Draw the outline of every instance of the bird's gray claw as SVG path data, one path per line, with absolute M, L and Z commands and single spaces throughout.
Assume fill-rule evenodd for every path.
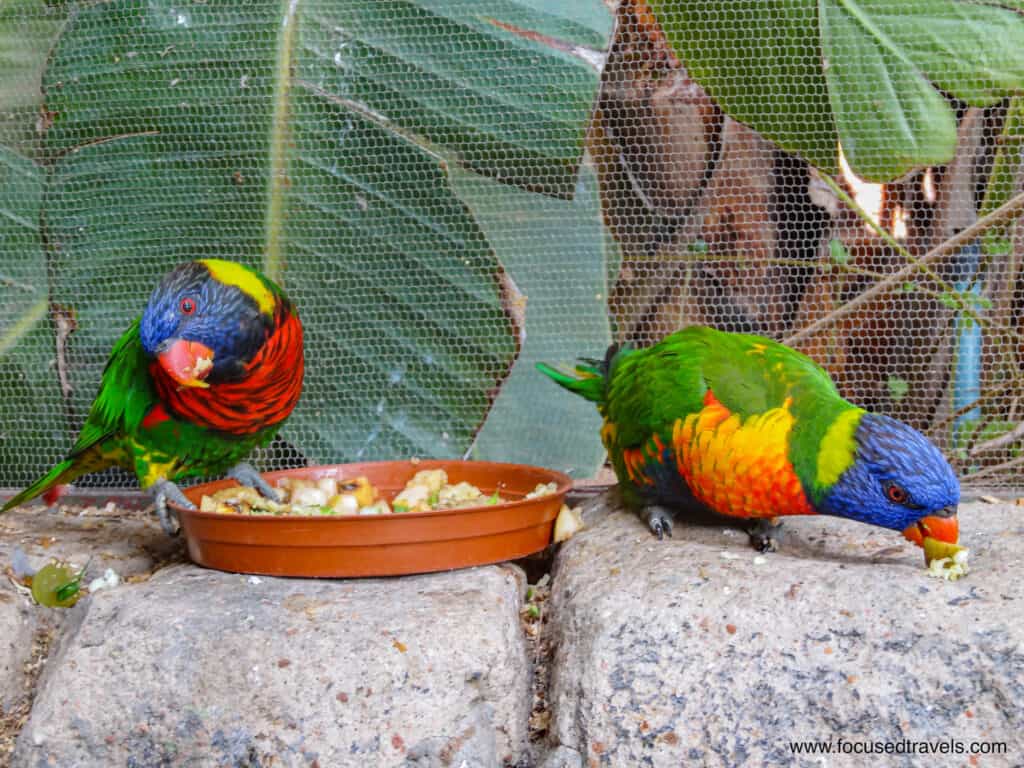
M 663 540 L 666 535 L 671 538 L 673 534 L 673 522 L 672 513 L 661 507 L 653 506 L 645 509 L 645 519 L 651 531 L 659 540 Z
M 167 505 L 168 501 L 187 509 L 196 509 L 196 507 L 173 482 L 161 478 L 150 488 L 153 494 L 156 511 L 163 530 L 170 536 L 176 536 L 180 530 L 180 525 L 176 515 L 172 515 Z
M 758 519 L 746 529 L 750 540 L 751 546 L 760 553 L 764 553 L 777 551 L 782 535 L 782 522 L 774 522 L 770 519 Z
M 241 485 L 255 488 L 262 496 L 276 502 L 281 502 L 283 498 L 282 493 L 270 485 L 253 466 L 245 462 L 241 462 L 228 471 L 227 477 L 234 479 Z

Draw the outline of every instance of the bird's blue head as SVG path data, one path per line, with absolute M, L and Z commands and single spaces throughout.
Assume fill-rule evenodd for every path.
M 264 279 L 255 272 L 239 264 L 213 259 L 207 259 L 182 264 L 167 274 L 153 291 L 140 322 L 140 338 L 145 352 L 156 359 L 165 372 L 181 386 L 206 388 L 211 383 L 236 380 L 246 375 L 246 365 L 257 353 L 272 329 L 275 296 Z
M 821 505 L 821 512 L 900 531 L 909 539 L 921 545 L 925 536 L 953 544 L 958 542 L 957 506 L 960 498 L 959 482 L 953 470 L 937 447 L 918 431 L 890 417 L 864 413 L 853 435 L 855 447 L 854 460 L 830 488 Z

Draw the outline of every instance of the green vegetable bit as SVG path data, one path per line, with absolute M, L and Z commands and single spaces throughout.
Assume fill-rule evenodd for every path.
M 69 564 L 53 562 L 41 568 L 33 577 L 31 588 L 33 598 L 38 604 L 50 607 L 71 607 L 77 602 L 81 595 L 80 584 L 89 562 L 76 574 Z

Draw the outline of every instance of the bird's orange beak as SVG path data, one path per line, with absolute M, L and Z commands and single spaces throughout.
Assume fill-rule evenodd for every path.
M 165 347 L 157 355 L 158 362 L 168 375 L 182 386 L 208 388 L 209 384 L 203 381 L 213 368 L 214 351 L 199 342 L 182 339 L 172 339 L 165 343 Z
M 959 539 L 959 529 L 957 516 L 953 514 L 947 517 L 928 516 L 921 519 L 903 531 L 904 537 L 923 548 L 925 537 L 950 544 L 957 544 Z

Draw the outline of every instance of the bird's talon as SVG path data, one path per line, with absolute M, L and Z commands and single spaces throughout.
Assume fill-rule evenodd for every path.
M 168 500 L 183 508 L 194 510 L 196 507 L 173 482 L 161 479 L 152 486 L 155 507 L 158 518 L 165 533 L 171 536 L 176 536 L 180 531 L 180 523 L 176 515 L 172 515 L 168 505 Z
M 660 542 L 667 535 L 670 539 L 672 536 L 672 521 L 671 512 L 660 507 L 655 506 L 644 509 L 644 517 L 650 529 Z
M 228 471 L 227 476 L 235 480 L 241 485 L 255 488 L 262 496 L 276 502 L 281 502 L 283 498 L 282 492 L 271 486 L 253 466 L 245 462 L 241 462 Z
M 782 535 L 782 522 L 771 522 L 771 519 L 760 519 L 749 526 L 747 530 L 751 545 L 757 551 L 762 554 L 778 551 L 779 541 Z

